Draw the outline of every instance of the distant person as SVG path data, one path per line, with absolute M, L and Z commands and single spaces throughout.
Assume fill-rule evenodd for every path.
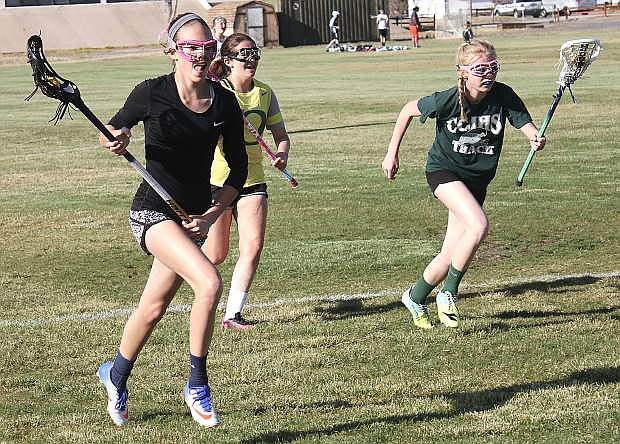
M 379 14 L 376 17 L 376 23 L 381 45 L 383 47 L 385 47 L 389 26 L 389 18 L 387 14 L 385 14 L 383 10 L 379 10 Z
M 473 38 L 474 38 L 474 34 L 472 28 L 471 22 L 470 21 L 466 21 L 464 25 L 463 36 L 463 38 L 466 43 L 470 43 Z
M 217 52 L 219 56 L 222 44 L 226 38 L 225 34 L 227 27 L 227 21 L 225 17 L 221 16 L 216 16 L 213 20 L 212 25 L 213 23 L 212 30 L 214 39 L 217 41 Z
M 402 14 L 400 10 L 397 9 L 392 12 L 392 16 L 395 20 L 395 24 L 398 26 L 402 20 Z
M 410 20 L 409 29 L 412 41 L 413 47 L 418 48 L 420 47 L 419 42 L 420 21 L 418 15 L 419 7 L 415 6 L 412 10 Z
M 338 20 L 341 14 L 337 11 L 335 9 L 332 13 L 329 23 L 330 34 L 332 39 L 327 46 L 326 50 L 328 51 L 332 48 L 336 47 L 340 47 L 339 39 L 339 35 L 338 33 L 339 29 Z

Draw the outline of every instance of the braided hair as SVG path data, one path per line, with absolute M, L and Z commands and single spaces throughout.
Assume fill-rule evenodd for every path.
M 488 41 L 480 39 L 473 39 L 469 42 L 463 43 L 458 47 L 456 54 L 457 77 L 458 95 L 460 110 L 460 121 L 468 123 L 468 118 L 465 107 L 466 96 L 465 98 L 466 83 L 468 76 L 468 72 L 464 70 L 460 69 L 459 65 L 469 65 L 484 54 L 492 58 L 496 58 L 496 51 L 493 45 Z

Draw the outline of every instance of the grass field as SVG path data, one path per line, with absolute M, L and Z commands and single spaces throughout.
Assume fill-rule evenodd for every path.
M 401 53 L 327 54 L 319 47 L 267 50 L 258 75 L 277 91 L 294 147 L 289 166 L 302 185 L 294 192 L 275 172 L 269 171 L 270 212 L 266 246 L 246 316 L 261 322 L 252 332 L 216 332 L 210 355 L 210 380 L 224 424 L 215 430 L 201 430 L 186 412 L 181 394 L 187 375 L 189 289 L 184 286 L 139 358 L 129 384 L 131 424 L 117 429 L 105 413 L 105 396 L 94 373 L 102 360 L 113 357 L 129 310 L 135 306 L 151 264 L 132 239 L 125 217 L 139 178 L 126 162 L 98 149 L 94 127 L 79 113 L 55 126 L 47 124 L 57 104 L 39 94 L 26 104 L 23 99 L 31 90 L 31 74 L 26 64 L 0 64 L 0 173 L 0 283 L 0 357 L 0 442 L 399 442 L 618 442 L 620 438 L 620 194 L 618 124 L 620 88 L 620 34 L 610 30 L 596 33 L 606 46 L 601 58 L 573 88 L 579 105 L 563 99 L 549 128 L 547 149 L 537 156 L 520 190 L 513 184 L 528 150 L 520 131 L 508 128 L 499 172 L 490 189 L 486 207 L 492 230 L 463 282 L 460 305 L 464 320 L 460 330 L 417 331 L 399 300 L 401 291 L 413 282 L 440 247 L 447 213 L 428 192 L 424 177 L 424 158 L 434 136 L 434 123 L 412 124 L 403 145 L 400 178 L 388 184 L 379 169 L 398 111 L 406 101 L 452 86 L 454 41 L 424 41 L 422 48 Z M 103 121 L 113 114 L 137 82 L 169 71 L 169 63 L 159 54 L 100 59 L 98 52 L 47 54 L 60 74 L 78 83 L 87 104 Z M 537 32 L 491 36 L 503 63 L 500 78 L 519 93 L 540 124 L 556 90 L 558 49 L 563 41 L 591 34 Z M 131 152 L 142 158 L 143 132 L 135 129 Z M 220 270 L 228 283 L 235 251 Z

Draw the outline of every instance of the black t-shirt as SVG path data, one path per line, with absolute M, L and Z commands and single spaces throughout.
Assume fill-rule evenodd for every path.
M 411 25 L 420 26 L 420 22 L 419 17 L 417 11 L 412 11 L 410 23 Z
M 144 121 L 146 168 L 182 208 L 190 214 L 203 214 L 211 205 L 210 180 L 211 165 L 218 140 L 221 136 L 223 151 L 231 171 L 225 183 L 241 190 L 247 175 L 247 156 L 244 143 L 242 114 L 234 94 L 223 88 L 216 82 L 210 82 L 214 95 L 211 106 L 205 113 L 194 113 L 183 104 L 178 94 L 174 73 L 145 81 L 136 86 L 127 99 L 124 105 L 109 122 L 114 128 L 133 127 L 140 121 Z M 162 212 L 178 220 L 175 214 L 144 180 L 136 192 L 131 210 L 154 210 Z
M 492 88 L 482 100 L 476 104 L 466 102 L 465 107 L 469 116 L 469 123 L 461 122 L 457 86 L 422 98 L 418 102 L 418 107 L 421 113 L 420 119 L 423 124 L 428 117 L 436 119 L 436 137 L 428 155 L 426 169 L 430 172 L 441 170 L 450 170 L 465 180 L 485 186 L 494 178 L 502 148 L 506 119 L 515 129 L 533 121 L 524 103 L 508 85 L 496 81 Z

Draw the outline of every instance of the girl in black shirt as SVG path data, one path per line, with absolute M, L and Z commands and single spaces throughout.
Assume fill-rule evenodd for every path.
M 191 221 L 181 221 L 146 182 L 141 182 L 131 206 L 130 223 L 133 233 L 145 252 L 154 256 L 151 271 L 137 308 L 127 321 L 116 357 L 100 366 L 98 374 L 108 393 L 108 412 L 116 425 L 126 425 L 128 418 L 126 383 L 137 356 L 184 280 L 192 287 L 195 295 L 190 316 L 190 377 L 184 391 L 184 397 L 194 419 L 201 425 L 214 426 L 220 421 L 212 405 L 206 367 L 207 354 L 213 330 L 215 312 L 221 292 L 221 279 L 216 269 L 199 248 L 212 224 L 234 199 L 245 182 L 247 174 L 247 157 L 244 145 L 242 115 L 234 94 L 206 78 L 207 70 L 216 53 L 216 42 L 204 20 L 191 12 L 175 18 L 168 27 L 167 53 L 174 63 L 174 73 L 145 81 L 134 88 L 123 107 L 110 121 L 108 127 L 118 139 L 110 143 L 100 134 L 100 143 L 118 156 L 123 154 L 131 136 L 130 129 L 142 120 L 145 130 L 146 168 L 190 216 Z M 211 201 L 209 175 L 216 145 L 221 136 L 223 140 L 223 149 L 231 172 L 216 199 Z

